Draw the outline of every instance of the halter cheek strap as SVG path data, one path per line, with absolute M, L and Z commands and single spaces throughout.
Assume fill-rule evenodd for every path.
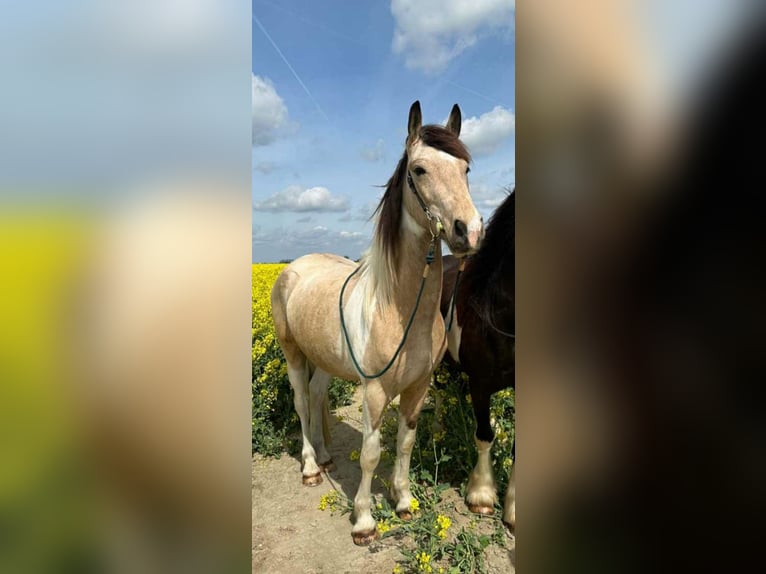
M 444 228 L 439 217 L 432 214 L 426 205 L 415 185 L 411 174 L 408 169 L 407 174 L 407 183 L 414 195 L 425 215 L 429 223 L 429 231 L 432 235 L 432 239 L 435 240 L 440 235 Z M 436 221 L 436 234 L 431 227 L 431 222 Z

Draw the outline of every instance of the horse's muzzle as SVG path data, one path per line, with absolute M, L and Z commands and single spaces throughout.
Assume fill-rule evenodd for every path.
M 455 256 L 463 256 L 472 254 L 478 250 L 484 237 L 484 231 L 483 218 L 478 218 L 467 225 L 462 220 L 458 219 L 454 220 L 452 236 L 448 242 L 452 251 Z

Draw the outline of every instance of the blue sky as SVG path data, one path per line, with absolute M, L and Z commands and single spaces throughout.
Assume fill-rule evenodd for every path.
M 515 185 L 515 41 L 513 0 L 395 0 L 374 2 L 253 0 L 252 45 L 253 131 L 253 262 L 288 260 L 310 252 L 331 252 L 357 259 L 369 244 L 373 223 L 367 220 L 383 191 L 379 186 L 386 183 L 403 152 L 408 112 L 413 101 L 420 99 L 424 123 L 444 123 L 454 102 L 460 105 L 463 116 L 462 138 L 474 156 L 470 180 L 474 202 L 487 219 L 504 196 L 504 187 Z

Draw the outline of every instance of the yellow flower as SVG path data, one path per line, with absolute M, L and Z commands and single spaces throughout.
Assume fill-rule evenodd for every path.
M 436 528 L 438 537 L 443 540 L 446 539 L 447 531 L 451 525 L 452 521 L 449 517 L 439 514 L 436 521 L 435 528 Z
M 338 500 L 337 491 L 333 490 L 328 493 L 324 494 L 320 499 L 318 508 L 323 511 L 329 508 L 333 512 L 338 509 Z
M 360 456 L 360 452 L 357 450 L 352 450 L 352 451 L 349 456 L 349 460 L 354 461 L 359 460 Z
M 432 572 L 432 568 L 430 564 L 431 556 L 425 552 L 421 552 L 417 557 L 418 561 L 418 571 L 430 573 Z
M 411 512 L 415 512 L 419 510 L 419 502 L 416 498 L 412 498 L 409 505 L 409 508 Z
M 392 574 L 402 574 L 403 572 L 400 565 L 398 564 L 396 564 L 392 571 Z
M 378 530 L 381 534 L 385 534 L 387 532 L 391 529 L 391 527 L 388 521 L 389 520 L 382 520 L 377 523 Z

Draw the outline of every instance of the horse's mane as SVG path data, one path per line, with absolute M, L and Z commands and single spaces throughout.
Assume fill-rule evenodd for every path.
M 515 285 L 515 188 L 495 211 L 487 225 L 485 237 L 480 250 L 467 263 L 464 277 L 461 281 L 460 292 L 467 294 L 470 304 L 484 323 L 499 328 L 494 318 L 497 304 L 504 302 L 507 306 L 509 295 L 512 303 L 515 296 L 513 291 L 506 292 Z
M 400 251 L 400 233 L 401 229 L 404 185 L 408 160 L 406 148 L 393 174 L 385 185 L 385 191 L 373 215 L 376 219 L 376 227 L 371 246 L 363 256 L 362 263 L 371 273 L 371 290 L 368 294 L 368 304 L 374 295 L 378 294 L 383 302 L 390 302 L 395 287 Z M 463 142 L 451 131 L 441 126 L 430 124 L 421 127 L 418 137 L 423 144 L 447 153 L 471 163 L 471 156 Z

